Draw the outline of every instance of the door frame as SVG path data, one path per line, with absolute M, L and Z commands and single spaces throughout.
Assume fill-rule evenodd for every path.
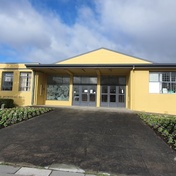
M 96 106 L 97 94 L 97 85 L 91 85 L 87 84 L 87 85 L 80 84 L 78 85 L 73 85 L 73 94 L 72 98 L 73 96 L 72 100 L 73 101 L 72 103 L 74 107 L 74 105 L 79 106 L 91 106 L 95 107 Z M 87 101 L 83 101 L 83 97 L 85 94 L 86 98 Z M 93 95 L 92 98 L 93 96 L 95 100 L 93 101 L 89 100 L 91 99 L 91 95 Z M 75 87 L 78 87 L 77 91 L 79 92 L 75 92 Z M 76 100 L 78 101 L 75 101 Z
M 116 85 L 101 85 L 100 98 L 100 106 L 103 107 L 126 107 L 126 86 Z M 102 95 L 107 96 L 107 101 L 105 102 L 103 102 L 102 96 L 104 96 Z M 101 92 L 103 91 L 103 87 L 107 87 L 107 92 Z M 115 96 L 114 102 L 113 103 L 113 98 L 111 102 L 111 97 L 114 96 Z M 111 87 L 115 87 L 114 92 L 113 94 L 113 89 L 111 92 Z

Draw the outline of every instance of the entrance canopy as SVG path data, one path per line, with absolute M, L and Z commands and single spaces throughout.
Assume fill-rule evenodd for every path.
M 133 69 L 133 65 L 81 65 L 83 64 L 77 65 L 67 65 L 49 64 L 38 64 L 33 65 L 27 64 L 26 67 L 31 69 L 34 71 L 42 72 L 48 74 L 59 74 L 80 75 L 95 75 L 100 74 L 105 75 L 103 74 L 113 75 L 118 73 L 119 74 L 125 74 L 129 73 L 129 71 Z
M 61 61 L 54 64 L 26 64 L 26 68 L 27 67 L 34 70 L 35 71 L 43 72 L 49 74 L 60 74 L 79 75 L 77 74 L 85 75 L 89 75 L 106 74 L 110 75 L 117 74 L 125 74 L 129 73 L 130 70 L 134 69 L 134 67 L 142 65 L 151 65 L 152 63 L 148 61 L 142 59 L 127 55 L 117 52 L 103 48 L 96 50 L 86 53 Z

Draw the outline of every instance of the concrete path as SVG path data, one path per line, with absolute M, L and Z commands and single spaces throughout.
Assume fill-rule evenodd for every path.
M 70 171 L 62 171 L 50 169 L 36 168 L 25 167 L 21 167 L 6 165 L 0 165 L 0 176 L 96 176 L 94 175 L 86 174 L 82 173 L 78 173 Z
M 110 109 L 98 108 L 87 108 L 83 107 L 75 108 L 63 108 L 59 107 L 53 111 L 20 123 L 0 130 L 0 162 L 5 163 L 11 163 L 18 164 L 23 168 L 18 168 L 14 173 L 3 173 L 6 174 L 24 174 L 25 169 L 22 166 L 34 166 L 43 168 L 58 163 L 63 164 L 72 164 L 79 167 L 89 173 L 89 171 L 101 172 L 105 172 L 120 176 L 124 176 L 128 175 L 133 176 L 176 176 L 176 152 L 174 151 L 149 128 L 136 114 L 124 109 L 120 110 L 115 108 Z M 64 173 L 47 167 L 46 174 L 51 174 L 51 176 L 59 174 L 70 174 L 69 172 Z M 73 173 L 71 174 L 85 175 L 84 173 Z

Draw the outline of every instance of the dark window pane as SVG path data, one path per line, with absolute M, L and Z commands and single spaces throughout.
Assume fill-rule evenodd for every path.
M 90 78 L 88 77 L 82 77 L 81 83 L 84 84 L 89 84 L 90 82 Z
M 76 84 L 97 84 L 97 77 L 74 77 L 73 83 Z
M 114 76 L 110 77 L 109 77 L 108 81 L 109 79 L 109 84 L 113 84 L 117 85 L 118 83 L 118 77 Z
M 102 84 L 107 85 L 117 85 L 118 83 L 118 77 L 116 76 L 101 76 L 101 84 L 104 85 Z
M 171 80 L 172 82 L 176 82 L 176 73 L 174 72 L 172 72 L 171 75 Z
M 102 93 L 107 93 L 108 91 L 108 86 L 102 86 Z
M 101 84 L 108 84 L 108 77 L 106 76 L 101 76 Z
M 116 91 L 116 86 L 110 86 L 110 93 L 114 93 L 115 95 Z
M 123 95 L 119 95 L 119 102 L 124 103 L 125 101 L 125 96 Z
M 110 102 L 116 102 L 116 95 L 110 95 Z
M 124 77 L 119 77 L 119 84 L 122 85 L 126 85 L 126 78 Z
M 3 77 L 2 80 L 3 78 L 2 83 L 2 90 L 11 91 L 12 90 L 13 82 L 13 73 L 11 72 L 7 73 L 3 73 Z
M 82 101 L 87 101 L 87 94 L 82 94 Z
M 107 102 L 108 101 L 107 97 L 108 99 L 107 95 L 102 95 L 101 98 L 102 103 L 103 102 Z
M 165 81 L 167 81 L 165 82 L 170 81 L 170 73 L 166 72 L 167 73 L 162 73 L 161 77 L 162 75 L 162 79 L 163 83 Z
M 90 102 L 95 102 L 96 97 L 95 94 L 90 94 L 89 98 Z

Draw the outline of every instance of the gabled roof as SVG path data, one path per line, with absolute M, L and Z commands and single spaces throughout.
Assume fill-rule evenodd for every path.
M 99 65 L 104 64 L 110 65 L 111 64 L 152 64 L 152 62 L 138 58 L 121 53 L 104 48 L 100 48 L 100 49 L 89 52 L 73 57 L 66 60 L 65 60 L 55 63 L 58 64 L 70 65 L 75 64 L 83 64 L 81 65 L 88 64 L 95 64 Z

